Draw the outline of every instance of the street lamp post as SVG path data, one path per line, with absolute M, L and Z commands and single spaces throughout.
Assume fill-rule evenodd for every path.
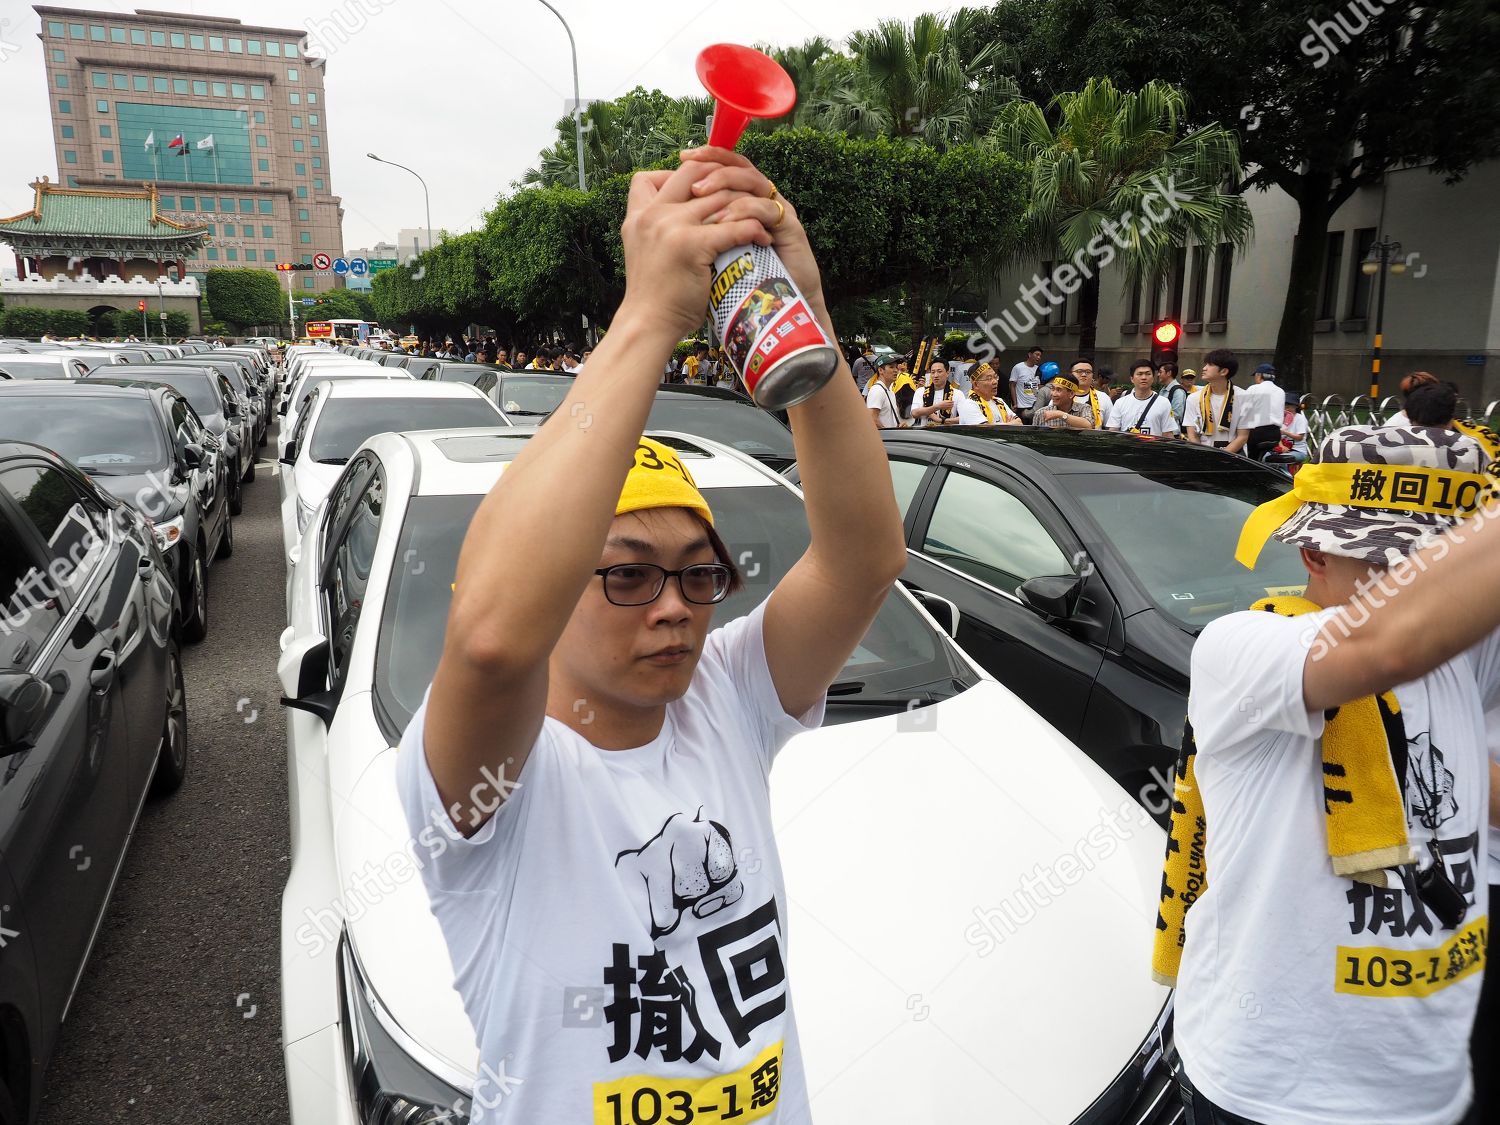
M 1383 338 L 1383 318 L 1386 288 L 1386 277 L 1388 273 L 1400 274 L 1406 271 L 1406 262 L 1400 256 L 1401 244 L 1395 240 L 1387 242 L 1376 242 L 1371 245 L 1368 255 L 1361 263 L 1361 271 L 1368 276 L 1378 275 L 1376 322 L 1371 367 L 1370 397 L 1373 406 L 1378 400 Z
M 578 186 L 580 191 L 587 191 L 582 116 L 582 111 L 576 42 L 570 27 L 560 12 L 547 0 L 538 0 L 557 17 L 562 24 L 569 39 L 574 88 L 573 113 L 575 128 L 575 146 L 577 162 Z M 587 314 L 583 314 L 582 321 L 584 336 L 584 347 L 588 344 L 589 323 Z
M 430 216 L 430 198 L 425 180 L 411 168 L 379 157 L 373 153 L 367 153 L 367 157 L 372 160 L 400 168 L 407 171 L 418 179 L 423 188 L 426 219 L 426 228 L 428 243 L 425 249 L 432 250 L 432 236 Z

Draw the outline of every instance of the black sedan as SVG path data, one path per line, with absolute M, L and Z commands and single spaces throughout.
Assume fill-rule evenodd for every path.
M 5 1013 L 0 1041 L 0 1121 L 22 1123 L 37 1119 L 45 1073 L 147 792 L 163 796 L 181 786 L 187 767 L 186 703 L 180 652 L 174 632 L 174 589 L 146 522 L 49 451 L 24 443 L 0 441 L 0 722 L 0 955 L 0 1010 Z
M 1164 823 L 1169 809 L 1174 763 L 1185 725 L 1190 653 L 1196 635 L 1210 621 L 1273 593 L 1300 592 L 1307 579 L 1297 551 L 1274 540 L 1267 543 L 1253 572 L 1232 558 L 1240 530 L 1252 508 L 1287 491 L 1287 477 L 1247 459 L 1178 442 L 1132 435 L 1005 428 L 963 427 L 882 432 L 909 549 L 906 585 L 952 602 L 958 609 L 957 641 L 974 659 L 1092 757 Z
M 204 428 L 188 401 L 172 387 L 151 383 L 93 379 L 71 382 L 10 383 L 0 387 L 0 438 L 24 438 L 50 448 L 88 474 L 107 492 L 147 516 L 178 593 L 182 633 L 189 642 L 206 636 L 208 608 L 206 575 L 210 560 L 231 555 L 235 541 L 228 500 L 234 471 L 217 438 Z

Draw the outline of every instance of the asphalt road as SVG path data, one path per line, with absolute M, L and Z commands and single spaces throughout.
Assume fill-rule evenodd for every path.
M 279 908 L 289 863 L 285 727 L 275 669 L 285 610 L 273 428 L 254 481 L 245 487 L 243 514 L 235 518 L 236 554 L 209 569 L 209 634 L 203 642 L 185 648 L 190 761 L 186 780 L 176 795 L 146 803 L 103 925 L 50 1064 L 40 1125 L 142 1121 L 199 1125 L 287 1122 L 279 1004 Z

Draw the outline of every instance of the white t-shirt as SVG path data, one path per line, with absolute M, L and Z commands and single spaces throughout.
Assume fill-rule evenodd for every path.
M 1471 1095 L 1469 1037 L 1483 975 L 1472 967 L 1478 944 L 1471 938 L 1487 917 L 1487 855 L 1480 845 L 1487 815 L 1488 780 L 1483 710 L 1500 700 L 1500 632 L 1424 677 L 1395 689 L 1408 739 L 1405 791 L 1410 838 L 1427 868 L 1435 829 L 1449 875 L 1471 904 L 1457 930 L 1443 930 L 1405 884 L 1411 875 L 1389 870 L 1386 890 L 1335 876 L 1329 860 L 1320 747 L 1325 715 L 1306 711 L 1302 689 L 1304 665 L 1318 625 L 1332 609 L 1295 619 L 1262 612 L 1235 612 L 1206 625 L 1192 652 L 1189 715 L 1197 740 L 1196 775 L 1205 810 L 1208 886 L 1188 912 L 1176 1000 L 1176 1039 L 1188 1077 L 1212 1101 L 1231 1112 L 1273 1125 L 1452 1124 L 1463 1115 Z M 1468 973 L 1448 980 L 1449 965 L 1467 965 Z
M 1307 419 L 1301 412 L 1295 413 L 1289 425 L 1285 423 L 1285 414 L 1283 410 L 1283 429 L 1299 436 L 1293 443 L 1293 451 L 1305 455 L 1309 452 L 1306 438 L 1309 431 Z
M 1284 418 L 1285 394 L 1277 385 L 1269 381 L 1263 381 L 1241 390 L 1236 397 L 1234 425 L 1236 429 L 1252 429 L 1263 426 L 1275 425 L 1279 429 Z
M 989 400 L 990 418 L 986 417 L 983 405 L 969 396 L 965 396 L 957 400 L 958 422 L 963 425 L 999 425 L 1008 423 L 1012 419 L 1019 421 L 1014 412 L 997 398 Z
M 975 365 L 973 361 L 954 361 L 949 364 L 950 383 L 959 389 L 963 394 L 967 394 L 972 388 L 969 372 Z
M 1407 414 L 1404 409 L 1394 414 L 1384 425 L 1387 427 L 1410 427 L 1411 423 Z
M 961 417 L 960 402 L 965 396 L 954 387 L 951 381 L 941 395 L 929 402 L 927 396 L 930 388 L 925 386 L 916 388 L 912 402 L 913 417 L 911 425 L 915 428 L 940 427 L 944 424 L 941 411 L 917 419 L 913 411 L 917 408 L 947 401 L 952 415 Z
M 1204 432 L 1204 421 L 1201 411 L 1202 387 L 1195 389 L 1189 396 L 1185 410 L 1182 429 L 1185 435 L 1190 428 L 1196 428 L 1198 432 L 1197 440 L 1199 444 L 1210 446 L 1226 444 L 1234 438 L 1243 390 L 1238 393 L 1231 383 L 1226 394 L 1210 394 L 1210 408 L 1215 424 L 1215 431 L 1211 436 Z M 1232 396 L 1232 408 L 1229 412 L 1229 418 L 1224 418 L 1226 411 L 1225 400 Z M 1229 423 L 1226 427 L 1221 420 Z
M 1135 428 L 1144 433 L 1156 435 L 1178 432 L 1178 425 L 1168 400 L 1163 394 L 1155 393 L 1142 400 L 1132 393 L 1122 395 L 1113 403 L 1108 415 L 1107 429 L 1125 431 Z
M 1013 366 L 1009 379 L 1017 405 L 1022 408 L 1030 408 L 1034 405 L 1036 396 L 1040 383 L 1037 366 L 1029 365 L 1024 362 L 1019 362 Z
M 564 724 L 548 717 L 508 799 L 470 840 L 440 830 L 449 846 L 421 871 L 454 964 L 457 989 L 476 1031 L 482 1065 L 494 1073 L 488 1096 L 476 1088 L 474 1123 L 594 1122 L 611 1095 L 621 1094 L 627 1117 L 636 1090 L 651 1088 L 640 1104 L 664 1106 L 662 1121 L 696 1104 L 698 1120 L 721 1119 L 702 1111 L 706 1103 L 748 1112 L 775 1099 L 767 1123 L 803 1125 L 811 1119 L 785 970 L 787 904 L 769 805 L 769 771 L 777 751 L 791 736 L 821 725 L 822 702 L 798 719 L 783 713 L 764 657 L 764 604 L 709 634 L 687 695 L 668 706 L 661 734 L 647 745 L 620 751 L 599 750 Z M 403 735 L 398 760 L 398 789 L 414 837 L 432 824 L 449 825 L 422 750 L 426 700 Z M 499 1075 L 522 1079 L 500 1089 Z
M 867 408 L 878 412 L 878 424 L 880 428 L 899 428 L 900 420 L 893 391 L 878 380 L 871 383 L 866 393 Z

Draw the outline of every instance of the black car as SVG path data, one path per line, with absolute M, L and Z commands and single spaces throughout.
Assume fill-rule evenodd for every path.
M 151 364 L 114 366 L 106 370 L 108 379 L 122 381 L 150 381 L 172 386 L 191 404 L 202 424 L 220 440 L 225 455 L 233 467 L 229 497 L 229 513 L 238 515 L 242 509 L 241 483 L 246 477 L 245 461 L 250 461 L 252 475 L 256 455 L 253 447 L 245 439 L 247 428 L 242 421 L 244 408 L 223 375 L 211 367 L 191 364 L 187 361 L 166 361 Z M 102 373 L 87 376 L 94 379 L 107 377 Z
M 177 590 L 183 636 L 190 641 L 201 640 L 207 631 L 208 600 L 206 575 L 211 559 L 227 557 L 234 551 L 234 532 L 228 502 L 233 470 L 216 437 L 205 429 L 186 397 L 164 384 L 96 379 L 71 382 L 15 383 L 0 387 L 0 438 L 22 437 L 52 449 L 89 475 L 102 489 L 148 517 Z
M 1251 509 L 1288 491 L 1286 476 L 1244 458 L 1171 440 L 1133 435 L 1007 427 L 883 431 L 896 497 L 904 515 L 909 561 L 902 582 L 954 603 L 959 613 L 957 641 L 975 660 L 1093 758 L 1164 824 L 1169 810 L 1173 769 L 1185 726 L 1190 654 L 1195 636 L 1211 621 L 1273 593 L 1300 592 L 1307 579 L 1297 551 L 1272 539 L 1251 572 L 1232 558 L 1241 528 Z
M 238 420 L 240 435 L 239 446 L 245 451 L 241 463 L 241 480 L 248 483 L 254 479 L 256 468 L 255 448 L 263 442 L 263 436 L 269 425 L 269 417 L 263 414 L 264 396 L 259 386 L 251 379 L 246 358 L 218 358 L 217 354 L 151 365 L 155 368 L 210 368 L 220 374 L 228 385 L 229 391 L 225 396 L 226 402 L 236 402 L 240 409 L 230 416 Z
M 146 522 L 52 453 L 31 444 L 0 441 L 0 881 L 0 935 L 0 1121 L 18 1124 L 35 1120 L 42 1100 L 45 1073 L 116 880 L 147 793 L 165 796 L 182 783 L 187 767 L 186 709 L 181 657 L 173 625 L 175 592 Z
M 269 407 L 273 397 L 270 376 L 259 367 L 249 348 L 237 351 L 228 349 L 216 349 L 177 362 L 191 365 L 212 367 L 224 374 L 239 393 L 250 401 L 253 435 L 256 445 L 263 445 L 271 414 Z

